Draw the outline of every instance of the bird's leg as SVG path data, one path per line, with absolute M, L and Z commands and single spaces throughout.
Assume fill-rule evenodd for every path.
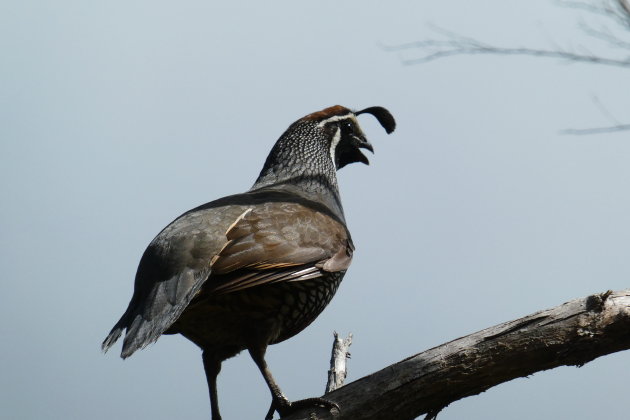
M 221 369 L 221 361 L 205 350 L 202 354 L 203 361 L 209 392 L 211 411 L 211 420 L 221 420 L 218 404 L 217 389 L 217 377 Z
M 268 412 L 264 420 L 271 420 L 275 411 L 277 411 L 282 415 L 283 411 L 291 406 L 290 401 L 285 397 L 273 377 L 264 358 L 266 351 L 266 345 L 261 345 L 257 346 L 253 346 L 248 349 L 251 356 L 257 366 L 261 372 L 272 394 L 272 402 Z
M 264 420 L 272 420 L 275 410 L 282 416 L 287 415 L 299 409 L 313 407 L 321 407 L 329 409 L 335 409 L 339 410 L 339 406 L 335 403 L 321 398 L 312 398 L 291 402 L 285 397 L 273 377 L 264 358 L 267 345 L 250 347 L 248 350 L 252 358 L 260 370 L 272 394 L 272 403 Z

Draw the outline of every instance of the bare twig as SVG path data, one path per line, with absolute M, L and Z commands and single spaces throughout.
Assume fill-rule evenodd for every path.
M 623 59 L 601 57 L 588 53 L 579 53 L 563 50 L 549 50 L 521 47 L 501 47 L 483 43 L 472 38 L 457 37 L 444 40 L 429 39 L 417 42 L 384 47 L 387 51 L 398 51 L 416 49 L 424 51 L 420 57 L 402 60 L 403 64 L 410 65 L 425 63 L 450 56 L 487 54 L 492 55 L 515 55 L 554 58 L 562 59 L 571 62 L 581 62 L 622 67 L 630 67 L 630 57 Z
M 579 9 L 608 18 L 609 19 L 625 29 L 630 29 L 630 4 L 628 0 L 598 0 L 596 5 L 591 2 L 584 1 L 562 0 L 557 0 L 557 3 L 562 6 L 575 9 Z
M 615 48 L 624 49 L 630 50 L 630 42 L 625 41 L 620 39 L 616 36 L 612 34 L 610 30 L 606 27 L 599 29 L 594 28 L 590 25 L 585 22 L 581 21 L 579 24 L 580 29 L 585 33 L 590 36 L 605 42 L 610 46 Z
M 423 414 L 432 419 L 445 407 L 457 400 L 483 392 L 496 385 L 540 371 L 565 365 L 581 366 L 601 356 L 630 348 L 630 289 L 616 292 L 606 292 L 571 301 L 559 306 L 489 328 L 417 354 L 344 386 L 326 395 L 326 399 L 336 402 L 341 408 L 334 420 L 383 420 L 388 419 L 411 420 Z M 332 419 L 332 414 L 323 409 L 309 410 L 298 412 L 283 420 Z
M 624 16 L 627 22 L 630 23 L 630 2 L 627 0 L 618 0 L 616 1 L 622 11 L 622 16 Z
M 523 47 L 503 47 L 482 42 L 476 39 L 437 27 L 433 25 L 429 25 L 436 34 L 440 35 L 442 39 L 432 38 L 416 42 L 383 47 L 389 51 L 406 51 L 411 50 L 419 52 L 419 56 L 412 58 L 401 58 L 403 65 L 413 65 L 431 62 L 439 59 L 461 55 L 514 55 L 560 59 L 568 63 L 585 63 L 626 68 L 630 68 L 630 55 L 623 57 L 615 57 L 599 55 L 592 52 L 584 46 L 577 46 L 570 50 L 556 45 L 551 49 Z M 630 0 L 601 0 L 596 3 L 576 0 L 558 0 L 557 3 L 565 7 L 584 10 L 592 14 L 606 17 L 608 22 L 614 22 L 622 26 L 627 34 L 630 30 Z M 630 52 L 630 41 L 624 40 L 616 33 L 610 30 L 606 24 L 595 26 L 582 21 L 579 26 L 584 33 L 594 39 L 605 43 L 610 47 L 615 48 L 623 52 Z M 565 129 L 560 133 L 577 135 L 610 133 L 630 130 L 630 124 L 623 124 L 615 120 L 612 126 L 581 129 Z
M 630 130 L 630 124 L 622 124 L 618 125 L 606 127 L 602 127 L 581 129 L 565 129 L 560 131 L 560 134 L 581 135 L 603 134 L 607 133 L 611 133 Z
M 350 333 L 347 338 L 343 339 L 339 337 L 338 333 L 334 331 L 334 337 L 333 346 L 331 354 L 330 367 L 328 371 L 328 379 L 325 392 L 326 394 L 339 388 L 344 385 L 343 384 L 347 375 L 347 361 L 350 357 L 349 347 L 352 343 L 352 334 Z

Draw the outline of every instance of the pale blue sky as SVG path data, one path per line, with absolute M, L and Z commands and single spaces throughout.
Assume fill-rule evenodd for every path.
M 207 392 L 198 348 L 181 337 L 167 337 L 123 362 L 118 356 L 119 346 L 102 356 L 99 344 L 129 303 L 138 259 L 153 236 L 180 213 L 207 201 L 249 188 L 272 145 L 290 123 L 308 113 L 336 104 L 358 109 L 373 105 L 387 106 L 398 120 L 398 130 L 390 137 L 369 117 L 360 120 L 376 151 L 369 167 L 354 165 L 340 171 L 339 180 L 348 223 L 357 247 L 353 263 L 334 301 L 313 325 L 292 340 L 269 348 L 268 361 L 279 383 L 291 400 L 322 394 L 333 331 L 355 333 L 348 380 L 356 379 L 405 357 L 463 335 L 595 292 L 628 288 L 630 236 L 630 135 L 570 136 L 557 134 L 561 129 L 601 126 L 610 123 L 592 102 L 593 94 L 622 120 L 630 108 L 627 70 L 514 57 L 459 57 L 419 66 L 402 66 L 398 55 L 380 47 L 430 37 L 429 22 L 490 42 L 539 46 L 581 44 L 577 14 L 546 1 L 331 1 L 307 2 L 115 1 L 102 3 L 78 1 L 0 2 L 0 261 L 3 272 L 3 303 L 0 307 L 0 416 L 9 419 L 209 419 Z M 440 414 L 440 419 L 583 419 L 624 417 L 630 352 L 600 359 L 581 368 L 561 368 L 509 383 L 453 404 Z M 225 363 L 219 382 L 220 405 L 226 420 L 263 418 L 269 403 L 268 390 L 249 356 L 243 354 Z

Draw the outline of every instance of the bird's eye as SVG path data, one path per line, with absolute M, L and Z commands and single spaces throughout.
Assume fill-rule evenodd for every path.
M 353 132 L 354 131 L 354 127 L 352 123 L 349 121 L 347 121 L 342 123 L 342 128 L 347 131 L 349 132 Z

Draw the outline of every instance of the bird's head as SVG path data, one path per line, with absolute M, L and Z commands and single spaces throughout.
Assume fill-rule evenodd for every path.
M 252 189 L 269 188 L 291 189 L 319 194 L 324 190 L 339 195 L 335 171 L 354 162 L 370 163 L 367 158 L 360 149 L 374 150 L 358 124 L 357 116 L 364 114 L 372 114 L 389 134 L 394 131 L 396 123 L 389 111 L 382 107 L 371 107 L 356 111 L 337 105 L 308 115 L 296 121 L 280 136 L 268 156 L 261 172 Z
M 358 111 L 353 111 L 340 105 L 336 105 L 308 115 L 297 121 L 295 125 L 310 127 L 318 133 L 324 134 L 315 137 L 325 138 L 328 153 L 337 170 L 351 163 L 358 162 L 369 164 L 369 160 L 360 149 L 366 149 L 373 153 L 374 149 L 359 126 L 357 116 L 363 114 L 370 114 L 375 117 L 388 134 L 394 131 L 396 124 L 394 118 L 388 110 L 382 107 L 374 106 Z

